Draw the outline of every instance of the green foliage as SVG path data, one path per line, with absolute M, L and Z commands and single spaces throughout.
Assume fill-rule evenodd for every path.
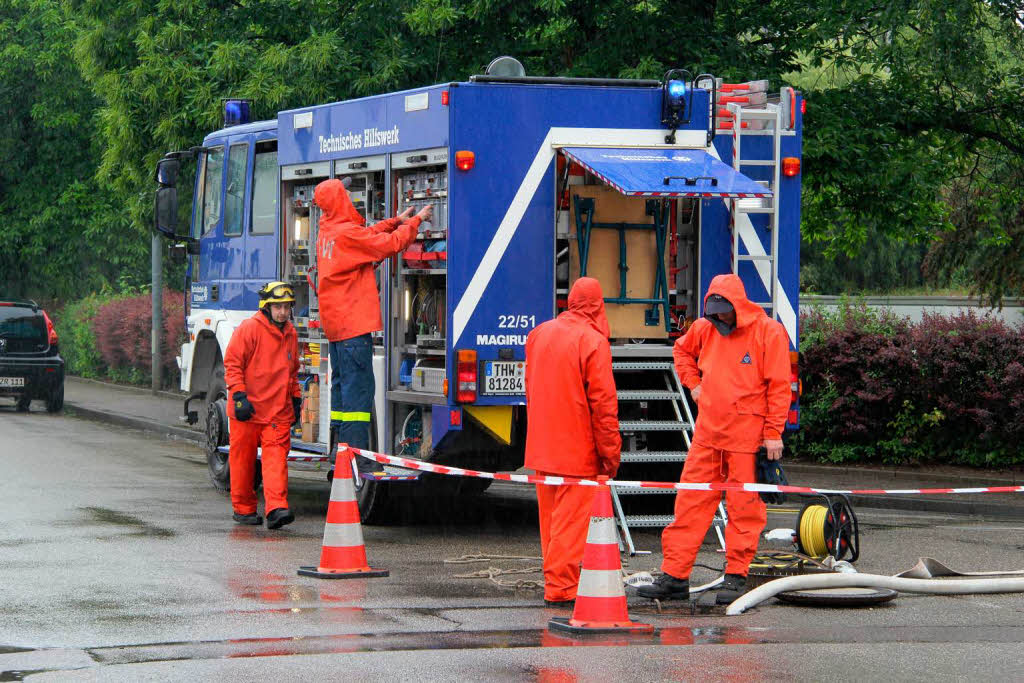
M 96 345 L 96 339 L 92 329 L 92 322 L 101 306 L 111 300 L 111 295 L 92 294 L 66 306 L 54 315 L 53 320 L 59 339 L 60 352 L 65 361 L 67 374 L 96 379 L 106 377 L 106 366 L 101 357 Z
M 0 213 L 3 217 L 3 246 L 0 250 L 0 289 L 7 295 L 67 300 L 104 287 L 144 263 L 146 251 L 126 236 L 135 232 L 122 209 L 116 207 L 116 197 L 102 191 L 94 174 L 105 142 L 96 133 L 93 116 L 98 101 L 88 88 L 83 87 L 71 53 L 77 27 L 53 0 L 6 0 L 0 4 L 0 106 L 5 115 L 0 119 Z
M 929 249 L 926 276 L 940 285 L 959 273 L 993 301 L 1022 290 L 1024 252 L 1024 114 L 1019 104 L 1024 68 L 1024 43 L 1016 4 L 975 0 L 907 0 L 881 5 L 846 0 L 709 3 L 696 0 L 509 0 L 417 0 L 330 2 L 307 0 L 0 0 L 0 212 L 5 218 L 0 280 L 6 293 L 65 299 L 113 285 L 122 277 L 136 285 L 146 283 L 153 195 L 152 171 L 161 154 L 197 144 L 221 123 L 221 97 L 251 97 L 256 117 L 271 118 L 280 110 L 465 78 L 500 54 L 516 55 L 533 75 L 659 78 L 670 66 L 710 72 L 731 81 L 767 77 L 774 87 L 793 81 L 806 93 L 803 232 L 810 255 L 806 277 L 812 289 L 867 289 L 918 285 L 920 253 Z M 179 282 L 180 268 L 168 268 L 169 282 Z

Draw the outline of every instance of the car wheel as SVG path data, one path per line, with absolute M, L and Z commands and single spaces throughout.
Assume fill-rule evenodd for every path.
M 205 429 L 205 446 L 210 480 L 214 487 L 222 491 L 230 490 L 230 477 L 228 455 L 219 451 L 219 447 L 228 443 L 228 422 L 226 406 L 226 390 L 221 380 L 215 378 L 207 391 Z
M 29 394 L 21 394 L 16 399 L 16 407 L 17 411 L 22 412 L 28 412 L 30 408 L 31 399 Z
M 62 381 L 61 384 L 47 397 L 46 404 L 46 410 L 50 413 L 56 413 L 62 410 L 64 403 L 64 385 Z

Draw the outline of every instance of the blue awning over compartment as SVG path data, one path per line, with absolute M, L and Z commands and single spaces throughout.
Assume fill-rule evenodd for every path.
M 662 197 L 771 197 L 771 191 L 703 150 L 658 148 L 654 149 L 565 147 L 562 152 L 625 196 Z

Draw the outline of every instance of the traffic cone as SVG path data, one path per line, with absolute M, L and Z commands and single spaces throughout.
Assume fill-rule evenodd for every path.
M 361 521 L 355 494 L 351 454 L 346 444 L 341 444 L 339 448 L 326 518 L 321 556 L 318 567 L 305 566 L 298 569 L 298 575 L 329 579 L 389 577 L 389 570 L 373 569 L 368 566 L 361 528 Z
M 549 622 L 549 628 L 579 634 L 621 632 L 648 633 L 653 631 L 653 625 L 630 621 L 622 579 L 619 551 L 614 522 L 610 489 L 602 485 L 594 498 L 587 540 L 582 561 L 582 568 L 572 617 L 568 619 L 559 617 L 552 618 Z

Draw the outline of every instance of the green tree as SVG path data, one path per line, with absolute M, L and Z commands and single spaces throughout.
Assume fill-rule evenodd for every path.
M 0 150 L 0 214 L 4 221 L 0 254 L 0 286 L 6 295 L 58 299 L 78 298 L 90 291 L 113 285 L 140 260 L 139 246 L 122 237 L 131 227 L 125 213 L 116 209 L 116 200 L 101 191 L 94 176 L 104 141 L 95 135 L 94 116 L 98 102 L 82 81 L 71 55 L 76 27 L 52 0 L 6 0 L 0 4 Z

